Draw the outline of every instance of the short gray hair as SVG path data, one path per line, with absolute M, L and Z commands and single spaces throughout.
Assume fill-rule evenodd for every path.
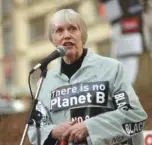
M 54 31 L 54 25 L 57 23 L 73 23 L 73 22 L 77 23 L 80 29 L 82 36 L 82 40 L 83 44 L 85 44 L 88 36 L 87 31 L 87 27 L 84 21 L 80 15 L 80 14 L 71 9 L 63 9 L 58 11 L 53 15 L 53 16 L 49 25 L 49 40 L 52 41 L 53 39 L 52 40 L 52 35 Z

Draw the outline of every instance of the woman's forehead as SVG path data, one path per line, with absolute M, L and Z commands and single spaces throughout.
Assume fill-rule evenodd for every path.
M 62 27 L 67 27 L 72 26 L 79 27 L 78 24 L 73 22 L 74 23 L 70 22 L 66 22 L 62 23 L 63 22 L 59 23 L 55 23 L 54 26 L 55 28 Z

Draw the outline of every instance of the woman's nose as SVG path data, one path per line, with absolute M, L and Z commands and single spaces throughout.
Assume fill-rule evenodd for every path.
M 64 37 L 65 39 L 69 39 L 70 38 L 70 34 L 68 30 L 65 30 L 64 33 Z

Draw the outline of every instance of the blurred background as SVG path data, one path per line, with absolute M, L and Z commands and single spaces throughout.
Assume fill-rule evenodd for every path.
M 133 86 L 143 106 L 149 117 L 145 124 L 145 145 L 152 145 L 152 100 L 152 0 L 75 0 L 0 0 L 0 145 L 16 145 L 20 143 L 31 102 L 31 96 L 29 92 L 28 79 L 29 72 L 33 66 L 34 66 L 43 58 L 55 49 L 48 39 L 48 24 L 52 15 L 58 10 L 65 8 L 71 8 L 80 13 L 84 19 L 88 27 L 88 40 L 85 46 L 93 51 L 101 55 L 111 57 L 120 60 L 123 64 L 126 71 L 129 75 L 129 79 Z M 40 76 L 40 71 L 36 71 L 31 78 L 32 91 L 35 92 L 37 88 L 36 89 L 37 82 Z M 54 60 L 49 66 L 50 70 L 56 62 Z M 26 138 L 25 144 L 29 145 L 28 139 Z

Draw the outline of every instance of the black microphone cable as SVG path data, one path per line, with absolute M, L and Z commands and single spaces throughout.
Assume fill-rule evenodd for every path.
M 33 100 L 34 100 L 34 96 L 32 90 L 30 81 L 31 75 L 33 73 L 29 73 L 28 78 L 28 83 L 30 91 L 30 92 L 32 99 Z

